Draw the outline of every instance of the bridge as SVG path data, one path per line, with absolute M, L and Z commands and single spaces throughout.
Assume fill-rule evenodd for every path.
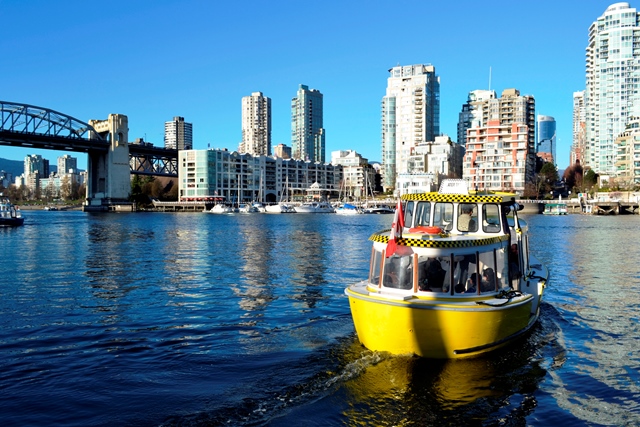
M 117 114 L 110 114 L 107 120 L 91 120 L 85 123 L 68 115 L 52 110 L 31 105 L 0 101 L 0 145 L 64 151 L 83 152 L 88 154 L 88 177 L 85 210 L 110 210 L 123 206 L 127 210 L 130 187 L 130 175 L 135 174 L 177 177 L 177 150 L 173 150 L 155 147 L 148 143 L 132 144 L 128 143 L 128 116 Z

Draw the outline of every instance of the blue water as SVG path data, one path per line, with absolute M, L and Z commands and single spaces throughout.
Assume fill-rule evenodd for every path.
M 640 216 L 601 217 L 573 215 L 564 217 L 528 216 L 533 250 L 551 272 L 539 323 L 527 337 L 500 351 L 477 360 L 435 361 L 373 353 L 360 346 L 354 332 L 343 287 L 366 276 L 371 244 L 367 239 L 373 232 L 390 226 L 391 216 L 364 215 L 356 216 L 287 214 L 220 215 L 181 213 L 90 214 L 81 212 L 24 211 L 25 226 L 0 230 L 0 246 L 3 255 L 0 277 L 0 420 L 2 426 L 108 426 L 117 425 L 164 426 L 332 426 L 419 426 L 428 425 L 549 426 L 640 425 L 640 371 L 638 311 L 640 295 L 639 243 Z

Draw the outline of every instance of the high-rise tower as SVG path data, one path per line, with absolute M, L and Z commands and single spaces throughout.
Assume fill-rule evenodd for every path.
M 586 130 L 585 163 L 600 174 L 615 174 L 616 150 L 614 142 L 618 135 L 623 132 L 630 118 L 640 116 L 640 52 L 637 47 L 640 43 L 640 14 L 625 1 L 611 5 L 589 28 L 589 41 L 586 50 L 586 81 L 585 100 L 587 109 Z
M 407 160 L 415 147 L 421 143 L 432 141 L 439 135 L 440 93 L 440 82 L 433 65 L 421 65 L 399 66 L 390 68 L 386 93 L 382 100 L 382 137 L 383 187 L 386 192 L 396 187 L 396 174 L 408 172 Z
M 537 153 L 549 153 L 554 164 L 557 164 L 556 151 L 556 122 L 553 117 L 544 115 L 538 115 L 538 126 Z
M 165 122 L 165 129 L 164 140 L 165 148 L 169 149 L 186 150 L 190 150 L 193 148 L 192 137 L 192 124 L 184 122 L 184 117 L 176 117 L 171 121 Z
M 584 162 L 584 157 L 586 134 L 586 124 L 585 122 L 586 112 L 584 100 L 584 91 L 573 92 L 573 135 L 570 156 L 570 165 L 574 165 L 577 161 Z
M 292 141 L 293 157 L 296 159 L 307 160 L 313 162 L 325 162 L 325 130 L 323 127 L 323 94 L 319 91 L 315 89 L 309 89 L 308 86 L 300 84 L 297 92 L 297 96 L 293 98 L 291 103 L 292 117 Z
M 467 130 L 467 141 L 463 167 L 463 177 L 468 178 L 472 187 L 481 190 L 516 192 L 523 195 L 527 183 L 532 183 L 535 171 L 536 146 L 535 135 L 535 99 L 529 95 L 521 96 L 517 89 L 505 89 L 500 98 L 486 100 L 476 105 L 477 115 L 480 119 Z
M 265 96 L 260 92 L 255 92 L 250 95 L 242 98 L 242 139 L 239 149 L 240 153 L 248 153 L 254 156 L 258 156 L 263 155 L 267 156 L 271 154 L 271 99 Z

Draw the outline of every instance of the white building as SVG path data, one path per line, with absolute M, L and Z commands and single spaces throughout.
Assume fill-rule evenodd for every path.
M 615 166 L 617 153 L 614 141 L 625 129 L 630 117 L 640 117 L 640 48 L 640 14 L 625 1 L 610 5 L 605 12 L 589 27 L 589 39 L 586 51 L 586 82 L 585 99 L 587 108 L 586 129 L 585 164 L 600 174 L 615 174 Z
M 314 184 L 324 192 L 327 198 L 338 196 L 340 182 L 342 178 L 342 166 L 267 156 L 252 156 L 246 153 L 230 152 L 228 150 L 211 149 L 207 150 L 186 150 L 178 152 L 179 201 L 214 201 L 218 199 L 234 204 L 255 201 L 274 203 L 286 195 L 292 200 L 303 201 Z
M 447 135 L 436 136 L 434 141 L 420 144 L 413 149 L 407 161 L 407 171 L 397 175 L 397 182 L 396 195 L 434 191 L 438 190 L 441 180 L 450 177 L 458 177 L 462 175 L 461 165 L 464 154 L 464 147 L 458 144 L 453 143 Z
M 189 150 L 193 148 L 193 139 L 192 124 L 184 121 L 184 117 L 180 117 L 176 116 L 170 121 L 165 122 L 164 147 L 168 149 Z
M 250 95 L 242 98 L 242 140 L 239 146 L 239 153 L 247 153 L 256 156 L 262 155 L 266 156 L 271 154 L 271 99 L 267 97 L 263 96 L 262 92 L 255 92 Z
M 342 171 L 343 179 L 340 188 L 340 196 L 343 198 L 347 197 L 350 200 L 356 200 L 373 196 L 373 190 L 375 186 L 375 180 L 376 170 L 367 162 L 369 161 L 353 150 L 348 150 L 344 151 L 333 151 L 331 154 L 331 164 L 342 166 Z
M 440 102 L 440 82 L 433 65 L 426 65 L 421 64 L 416 65 L 392 67 L 389 71 L 386 93 L 382 100 L 382 137 L 383 187 L 386 192 L 396 187 L 396 178 L 398 174 L 407 173 L 407 162 L 413 148 L 422 143 L 433 140 L 440 133 L 439 126 Z

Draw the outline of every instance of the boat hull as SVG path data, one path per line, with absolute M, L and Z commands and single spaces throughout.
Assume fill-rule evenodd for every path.
M 17 217 L 13 218 L 0 218 L 0 227 L 5 227 L 22 226 L 24 222 L 24 218 L 22 217 Z
M 384 351 L 394 354 L 411 354 L 428 358 L 444 359 L 473 357 L 501 347 L 530 328 L 538 318 L 538 309 L 534 309 L 532 314 L 533 295 L 523 295 L 509 300 L 490 297 L 482 300 L 484 304 L 477 304 L 478 298 L 427 299 L 413 297 L 408 299 L 400 298 L 396 299 L 380 296 L 373 292 L 369 292 L 365 282 L 346 288 L 356 332 L 361 343 L 372 351 Z

